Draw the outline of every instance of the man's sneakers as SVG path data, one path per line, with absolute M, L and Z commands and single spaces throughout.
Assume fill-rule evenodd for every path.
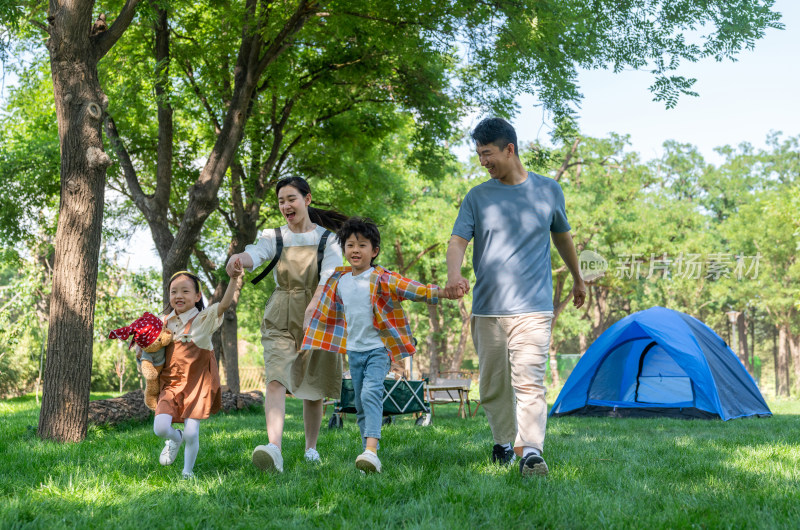
M 304 455 L 306 462 L 314 464 L 318 464 L 321 462 L 319 452 L 314 448 L 310 448 L 306 450 Z
M 492 452 L 492 463 L 498 463 L 502 465 L 509 465 L 513 463 L 516 459 L 516 455 L 513 449 L 500 444 L 494 444 Z
M 181 436 L 180 442 L 175 442 L 169 439 L 166 439 L 165 446 L 160 455 L 159 461 L 162 466 L 167 466 L 172 464 L 176 459 L 179 449 L 183 442 L 183 435 L 182 431 L 178 430 Z
M 528 477 L 536 475 L 541 476 L 547 475 L 549 471 L 546 463 L 542 457 L 535 453 L 531 453 L 527 456 L 523 457 L 520 461 L 520 472 L 523 477 Z
M 265 445 L 260 445 L 255 448 L 252 455 L 252 461 L 255 466 L 263 471 L 282 473 L 283 471 L 283 460 L 280 449 L 275 445 L 271 443 Z
M 356 468 L 365 473 L 381 473 L 381 463 L 376 453 L 366 450 L 357 457 L 355 462 Z

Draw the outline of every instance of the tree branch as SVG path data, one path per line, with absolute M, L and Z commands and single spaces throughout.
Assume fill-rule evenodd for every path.
M 426 254 L 432 251 L 438 247 L 441 243 L 435 243 L 422 251 L 415 256 L 408 265 L 406 265 L 405 269 L 402 269 L 401 274 L 405 274 L 409 270 Z
M 110 114 L 106 113 L 104 122 L 106 135 L 120 163 L 128 187 L 130 191 L 132 200 L 143 213 L 148 209 L 147 198 L 141 187 L 137 174 L 126 148 L 119 135 L 114 121 Z
M 259 60 L 256 71 L 260 73 L 276 59 L 281 55 L 281 54 L 290 44 L 289 38 L 300 30 L 305 24 L 310 16 L 314 14 L 318 8 L 318 4 L 314 1 L 301 0 L 295 11 L 272 42 L 269 47 Z
M 559 181 L 565 171 L 569 168 L 569 164 L 570 160 L 575 153 L 582 139 L 580 137 L 575 140 L 572 146 L 569 153 L 567 153 L 561 166 L 554 177 L 554 180 Z
M 104 31 L 93 37 L 95 44 L 95 56 L 98 61 L 105 56 L 127 29 L 131 22 L 135 13 L 136 6 L 142 0 L 127 0 L 120 12 L 108 30 Z
M 165 211 L 168 206 L 171 189 L 173 160 L 173 141 L 174 133 L 173 110 L 170 103 L 169 84 L 169 73 L 170 51 L 168 15 L 166 10 L 160 8 L 155 26 L 156 42 L 155 53 L 157 76 L 155 86 L 157 110 L 158 130 L 156 176 L 156 182 L 153 200 L 153 209 L 157 211 Z
M 221 131 L 221 126 L 206 96 L 202 92 L 196 82 L 193 69 L 187 58 L 182 64 L 182 68 L 194 91 L 198 98 L 199 98 L 211 120 L 215 130 L 215 134 L 219 135 Z

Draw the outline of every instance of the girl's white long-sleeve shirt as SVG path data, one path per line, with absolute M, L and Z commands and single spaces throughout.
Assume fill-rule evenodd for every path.
M 220 326 L 222 322 L 223 316 L 218 315 L 218 302 L 199 312 L 195 306 L 181 314 L 177 314 L 174 310 L 168 315 L 165 321 L 167 327 L 173 334 L 173 341 L 192 341 L 200 348 L 208 350 L 213 350 L 213 346 L 211 338 L 213 334 Z M 192 324 L 188 334 L 183 334 L 187 323 L 194 317 L 196 317 Z

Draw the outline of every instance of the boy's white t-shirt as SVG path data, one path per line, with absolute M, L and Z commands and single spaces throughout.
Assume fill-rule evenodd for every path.
M 370 297 L 370 277 L 374 267 L 355 276 L 351 272 L 345 273 L 338 281 L 338 291 L 343 303 L 347 330 L 346 347 L 348 351 L 366 351 L 384 347 L 383 342 L 373 324 L 373 309 Z
M 246 269 L 251 272 L 262 264 L 272 259 L 276 252 L 276 242 L 274 229 L 270 228 L 263 231 L 255 243 L 246 246 L 244 252 L 250 255 L 254 264 L 253 268 Z M 319 285 L 324 285 L 335 269 L 343 264 L 341 247 L 334 233 L 328 236 L 321 266 Z M 302 233 L 293 233 L 286 224 L 280 227 L 284 247 L 318 245 L 323 234 L 326 229 L 320 225 L 308 232 Z M 272 273 L 277 284 L 277 267 Z

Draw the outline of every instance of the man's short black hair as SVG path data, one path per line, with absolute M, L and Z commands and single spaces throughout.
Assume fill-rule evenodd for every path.
M 343 250 L 345 242 L 350 236 L 355 235 L 360 236 L 370 241 L 373 248 L 380 250 L 380 233 L 378 227 L 370 218 L 350 217 L 344 223 L 336 233 L 336 235 Z M 374 265 L 374 257 L 369 264 Z
M 471 133 L 471 137 L 477 145 L 487 145 L 491 144 L 495 145 L 501 150 L 505 149 L 508 144 L 513 144 L 514 148 L 514 154 L 519 156 L 516 133 L 512 125 L 502 118 L 485 118 L 479 123 Z

